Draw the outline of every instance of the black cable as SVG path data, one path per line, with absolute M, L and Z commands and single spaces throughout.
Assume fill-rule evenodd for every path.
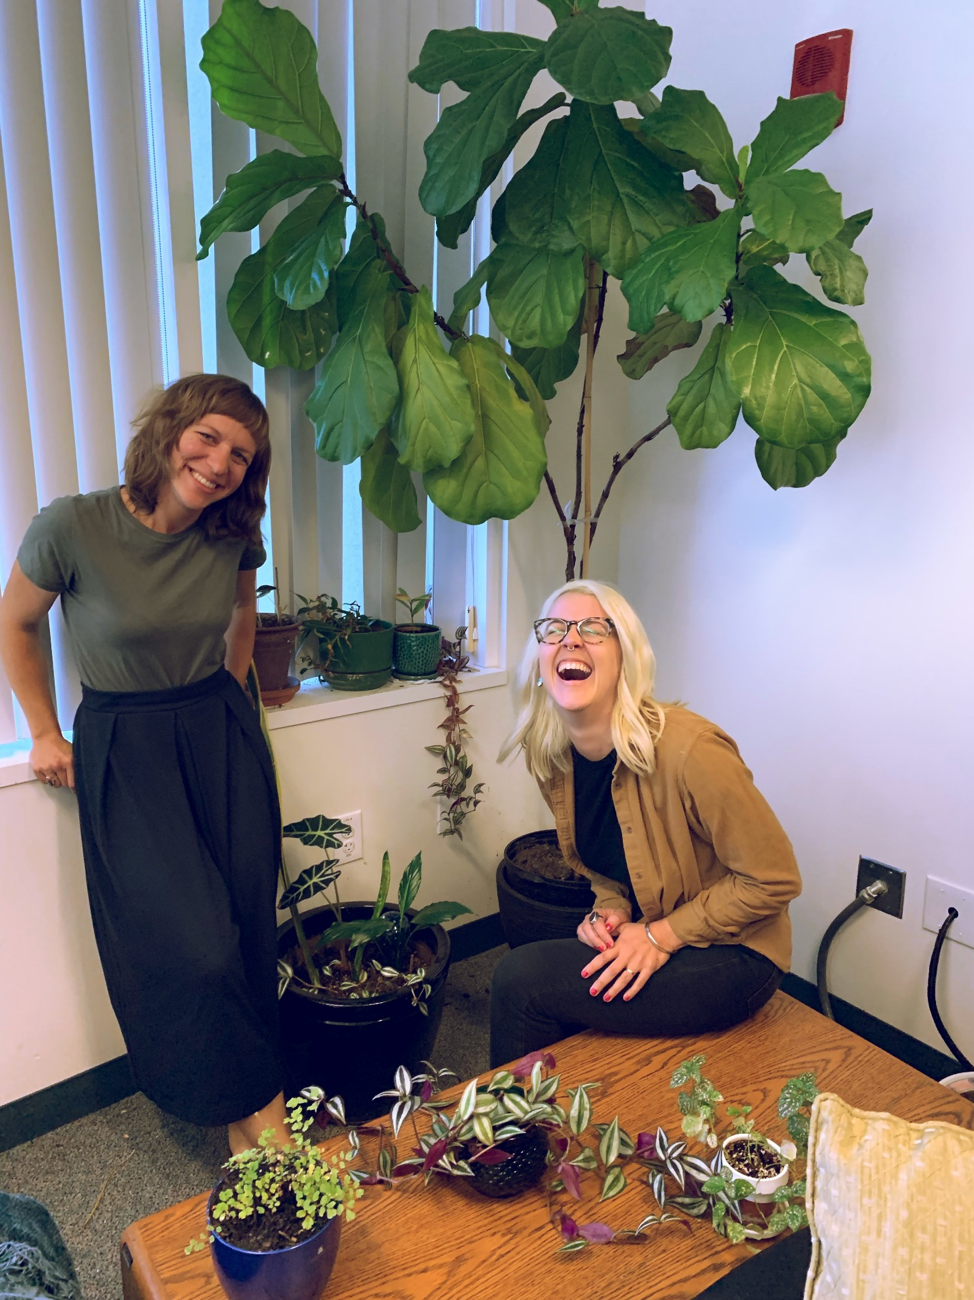
M 848 920 L 860 910 L 874 902 L 877 897 L 886 892 L 885 882 L 876 881 L 859 892 L 856 898 L 839 913 L 826 930 L 819 947 L 817 957 L 817 982 L 820 1008 L 823 1015 L 835 1021 L 828 990 L 827 977 L 827 964 L 830 947 L 836 935 Z
M 964 1070 L 974 1070 L 972 1064 L 957 1047 L 950 1035 L 940 1015 L 936 999 L 936 986 L 941 953 L 950 925 L 959 914 L 955 908 L 949 907 L 947 916 L 937 933 L 928 969 L 927 996 L 928 1006 L 934 1022 L 943 1040 L 953 1055 Z

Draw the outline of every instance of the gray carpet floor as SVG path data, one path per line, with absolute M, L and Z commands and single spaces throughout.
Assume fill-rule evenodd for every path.
M 34 1196 L 50 1208 L 73 1257 L 86 1300 L 121 1300 L 117 1243 L 129 1223 L 208 1189 L 218 1181 L 220 1166 L 228 1154 L 225 1129 L 202 1129 L 168 1117 L 139 1093 L 0 1155 L 0 1190 Z M 461 1080 L 487 1070 L 489 983 L 494 966 L 506 950 L 506 945 L 453 964 L 449 972 L 444 1016 L 431 1059 L 437 1067 L 452 1069 Z

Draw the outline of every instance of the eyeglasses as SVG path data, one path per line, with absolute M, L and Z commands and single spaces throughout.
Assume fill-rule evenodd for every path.
M 611 618 L 589 617 L 579 620 L 570 620 L 559 618 L 549 618 L 538 620 L 533 624 L 536 637 L 539 643 L 551 645 L 559 644 L 564 641 L 572 627 L 576 627 L 583 642 L 597 644 L 607 639 L 616 628 Z

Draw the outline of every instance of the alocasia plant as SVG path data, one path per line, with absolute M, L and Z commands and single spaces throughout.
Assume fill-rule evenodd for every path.
M 588 0 L 542 0 L 557 22 L 548 39 L 470 28 L 430 31 L 410 79 L 432 95 L 452 81 L 465 96 L 444 110 L 424 146 L 427 165 L 418 193 L 442 243 L 454 249 L 520 138 L 538 121 L 549 118 L 534 153 L 495 197 L 491 216 L 494 248 L 456 295 L 449 320 L 436 312 L 428 289 L 413 284 L 389 243 L 381 217 L 348 187 L 334 118 L 318 86 L 314 43 L 293 14 L 250 0 L 225 0 L 221 16 L 204 38 L 203 66 L 222 111 L 280 137 L 300 152 L 265 153 L 228 178 L 225 192 L 201 225 L 201 257 L 224 231 L 251 229 L 280 200 L 308 194 L 238 271 L 227 302 L 231 324 L 252 361 L 307 369 L 324 360 L 307 408 L 321 457 L 346 463 L 362 458 L 362 498 L 373 513 L 398 532 L 419 526 L 414 471 L 437 508 L 465 524 L 516 516 L 532 504 L 545 481 L 565 537 L 567 578 L 587 571 L 589 550 L 616 477 L 638 450 L 672 425 L 684 449 L 716 448 L 742 420 L 758 434 L 754 452 L 760 474 L 773 487 L 804 487 L 828 470 L 870 392 L 870 359 L 855 321 L 785 277 L 778 268 L 803 254 L 829 302 L 860 305 L 867 272 L 853 245 L 872 211 L 843 218 L 840 196 L 820 173 L 795 166 L 834 129 L 843 105 L 831 94 L 778 101 L 751 143 L 736 151 L 723 118 L 704 92 L 667 85 L 659 99 L 653 90 L 669 73 L 672 30 L 637 12 Z M 708 317 L 718 315 L 698 360 L 667 403 L 665 419 L 616 455 L 599 499 L 592 491 L 593 368 L 610 280 L 619 282 L 634 333 L 618 360 L 625 375 L 638 380 L 672 352 L 696 345 Z M 562 499 L 547 468 L 545 401 L 579 368 L 583 336 L 585 351 L 572 498 Z M 511 348 L 465 330 L 484 291 L 493 321 Z M 562 88 L 539 107 L 521 111 L 530 87 L 543 68 Z M 358 226 L 343 255 L 342 234 L 348 205 L 358 212 Z M 635 103 L 639 117 L 621 117 L 618 103 Z

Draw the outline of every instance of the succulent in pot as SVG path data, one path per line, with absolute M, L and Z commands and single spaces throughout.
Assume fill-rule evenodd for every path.
M 271 1295 L 277 1300 L 318 1300 L 328 1281 L 338 1249 L 342 1217 L 349 1223 L 355 1218 L 355 1204 L 365 1191 L 346 1168 L 356 1152 L 353 1140 L 348 1151 L 328 1159 L 307 1136 L 315 1112 L 322 1103 L 335 1121 L 345 1123 L 342 1098 L 326 1099 L 321 1089 L 309 1088 L 288 1102 L 289 1146 L 275 1147 L 271 1128 L 262 1134 L 257 1148 L 232 1156 L 223 1167 L 226 1175 L 211 1193 L 207 1208 L 207 1232 L 187 1245 L 186 1254 L 211 1246 L 215 1270 L 230 1300 L 258 1300 Z

